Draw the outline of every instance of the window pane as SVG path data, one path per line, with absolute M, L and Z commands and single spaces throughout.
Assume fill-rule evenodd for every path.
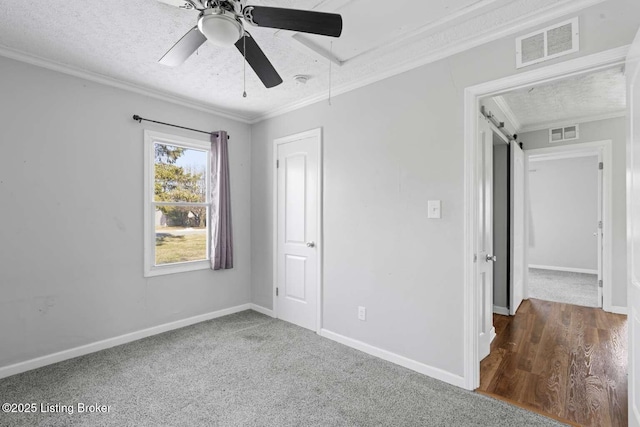
M 206 202 L 206 175 L 207 151 L 168 145 L 161 143 L 155 143 L 155 167 L 154 200 L 164 202 Z
M 155 264 L 159 265 L 183 262 L 203 260 L 207 259 L 207 228 L 206 223 L 207 207 L 163 206 L 157 208 L 155 214 L 155 234 L 156 238 L 155 253 Z

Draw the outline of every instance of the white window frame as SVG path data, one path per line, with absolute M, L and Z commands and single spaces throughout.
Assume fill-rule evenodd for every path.
M 210 180 L 211 146 L 209 141 L 186 138 L 181 136 L 163 133 L 145 129 L 144 134 L 144 277 L 148 277 L 207 269 L 210 269 L 210 224 L 207 220 L 206 256 L 205 260 L 182 262 L 155 266 L 155 206 L 159 203 L 154 200 L 155 166 L 155 143 L 159 143 L 204 151 L 207 151 L 206 176 L 206 200 L 204 204 L 207 208 L 207 213 L 211 208 L 210 193 L 209 188 Z M 185 205 L 197 205 L 197 203 L 185 203 Z M 179 205 L 182 203 L 168 203 L 172 205 Z

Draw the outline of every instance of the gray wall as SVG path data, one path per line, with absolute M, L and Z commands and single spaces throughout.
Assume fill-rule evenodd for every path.
M 518 137 L 524 142 L 524 150 L 569 144 L 575 144 L 606 140 L 612 140 L 612 197 L 613 254 L 612 259 L 612 302 L 614 306 L 626 307 L 627 303 L 626 264 L 627 255 L 626 240 L 626 124 L 625 117 L 603 120 L 580 124 L 580 138 L 574 141 L 550 144 L 548 140 L 548 130 L 525 133 Z
M 493 269 L 494 274 L 493 295 L 494 305 L 498 307 L 509 308 L 508 292 L 509 282 L 508 272 L 509 232 L 508 222 L 509 214 L 509 196 L 508 192 L 509 176 L 508 172 L 509 162 L 509 146 L 502 140 L 494 136 L 493 159 L 493 187 L 494 191 L 493 216 L 493 252 L 497 256 L 497 260 L 494 264 Z
M 463 375 L 463 253 L 464 207 L 463 92 L 465 87 L 515 74 L 514 35 L 333 98 L 332 105 L 322 102 L 258 123 L 252 127 L 252 295 L 254 303 L 272 308 L 272 211 L 273 139 L 318 127 L 324 128 L 324 240 L 323 327 L 329 330 L 457 375 Z M 581 13 L 581 52 L 555 61 L 560 61 L 631 43 L 640 22 L 640 6 L 637 1 L 615 0 L 594 6 Z M 427 220 L 428 199 L 442 199 L 442 220 Z M 367 322 L 357 320 L 358 305 L 367 306 Z
M 188 317 L 250 302 L 250 126 L 147 97 L 116 89 L 0 57 L 0 115 L 2 122 L 0 129 L 0 243 L 0 366 L 6 365 Z M 133 113 L 159 120 L 205 129 L 227 129 L 231 135 L 230 152 L 235 254 L 235 269 L 216 273 L 208 270 L 150 278 L 143 278 L 143 127 L 197 138 L 198 134 L 133 122 Z
M 529 240 L 529 265 L 582 269 L 597 271 L 597 238 L 592 234 L 597 231 L 598 211 L 598 156 L 529 162 L 529 195 L 530 199 Z

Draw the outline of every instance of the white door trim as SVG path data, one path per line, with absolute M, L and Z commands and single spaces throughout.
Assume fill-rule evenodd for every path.
M 273 187 L 272 202 L 273 206 L 272 223 L 272 268 L 273 272 L 272 279 L 272 287 L 273 317 L 278 318 L 278 310 L 276 294 L 277 280 L 278 271 L 277 267 L 278 263 L 278 247 L 277 242 L 278 238 L 278 172 L 276 163 L 278 158 L 278 146 L 284 144 L 310 137 L 316 137 L 318 142 L 317 146 L 318 152 L 318 186 L 317 190 L 318 198 L 317 208 L 318 228 L 318 236 L 316 244 L 317 268 L 317 316 L 315 329 L 316 333 L 320 333 L 323 325 L 322 321 L 323 303 L 322 297 L 323 281 L 323 180 L 323 147 L 322 128 L 318 128 L 275 139 L 273 140 L 273 168 L 272 181 Z
M 603 162 L 604 166 L 602 177 L 602 195 L 598 196 L 602 204 L 603 240 L 602 278 L 603 282 L 603 311 L 612 312 L 612 264 L 613 256 L 612 233 L 612 140 L 603 140 L 537 149 L 525 150 L 525 167 L 528 172 L 529 163 L 537 161 L 597 156 L 599 162 Z M 529 223 L 528 218 L 525 224 L 525 236 L 529 235 L 528 227 Z M 528 297 L 528 280 L 525 280 L 525 296 Z M 525 200 L 527 216 L 529 211 L 529 198 Z M 525 193 L 529 194 L 529 183 L 526 179 Z M 524 273 L 528 277 L 528 270 Z
M 478 358 L 478 338 L 476 333 L 478 329 L 477 302 L 474 295 L 475 283 L 475 264 L 474 260 L 475 242 L 478 230 L 476 224 L 476 195 L 478 162 L 477 157 L 477 113 L 479 109 L 479 98 L 487 96 L 493 96 L 530 85 L 548 82 L 575 75 L 624 64 L 630 46 L 624 46 L 617 48 L 567 61 L 516 74 L 508 77 L 466 88 L 464 99 L 464 204 L 464 215 L 465 219 L 463 260 L 464 270 L 464 368 L 465 388 L 473 390 L 480 386 L 480 364 Z
M 526 296 L 527 268 L 527 225 L 526 182 L 527 168 L 526 155 L 520 144 L 516 143 L 510 147 L 509 154 L 510 167 L 509 172 L 509 197 L 510 201 L 509 212 L 510 223 L 509 230 L 510 277 L 508 286 L 509 292 L 509 315 L 515 315 Z
M 635 38 L 626 64 L 627 82 L 627 89 L 628 135 L 626 147 L 627 159 L 626 169 L 627 175 L 627 269 L 628 340 L 629 344 L 628 358 L 629 398 L 628 423 L 630 427 L 640 427 L 640 393 L 638 375 L 640 352 L 639 341 L 635 335 L 640 327 L 639 306 L 640 271 L 636 271 L 636 266 L 634 262 L 640 254 L 636 252 L 635 245 L 639 229 L 637 205 L 640 188 L 637 187 L 637 168 L 640 164 L 640 159 L 636 157 L 639 144 L 638 137 L 638 121 L 637 116 L 639 106 L 636 97 L 636 91 L 640 83 L 638 74 L 640 70 L 640 31 Z

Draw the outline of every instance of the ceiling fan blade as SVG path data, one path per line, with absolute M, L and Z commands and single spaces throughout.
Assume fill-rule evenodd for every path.
M 245 16 L 251 22 L 258 26 L 296 31 L 301 32 L 323 35 L 337 37 L 341 35 L 343 24 L 341 15 L 321 12 L 258 6 L 247 6 L 245 9 Z
M 169 66 L 177 66 L 182 64 L 190 56 L 208 39 L 200 32 L 196 26 L 186 34 L 159 60 L 159 63 Z
M 246 61 L 251 67 L 266 87 L 269 88 L 276 86 L 282 83 L 283 81 L 269 60 L 265 55 L 254 39 L 249 33 L 245 31 L 245 35 L 236 42 L 235 45 L 241 54 L 245 55 L 244 48 L 246 44 Z

